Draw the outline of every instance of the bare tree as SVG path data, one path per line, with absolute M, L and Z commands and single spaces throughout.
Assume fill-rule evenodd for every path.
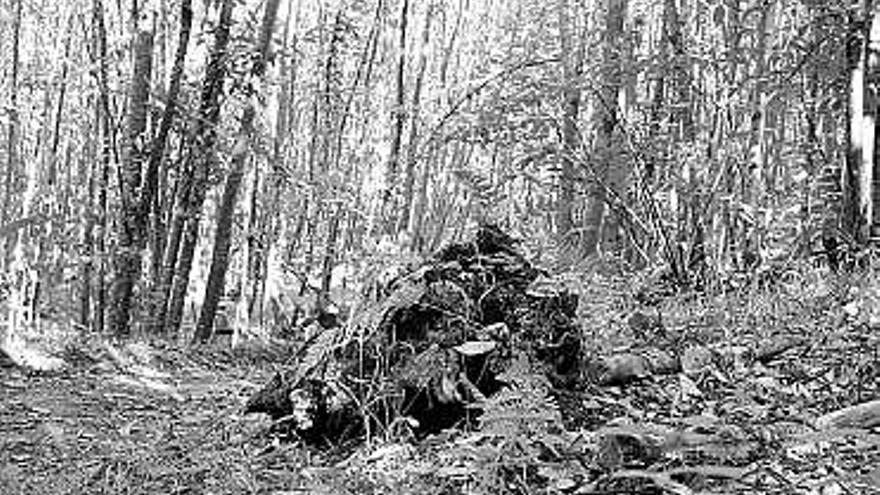
M 424 22 L 421 37 L 421 46 L 418 52 L 418 58 L 412 99 L 410 127 L 403 188 L 402 204 L 398 221 L 398 232 L 407 232 L 412 230 L 410 225 L 411 211 L 413 207 L 416 176 L 416 164 L 418 156 L 419 123 L 421 108 L 421 100 L 425 74 L 427 66 L 427 60 L 432 19 L 434 15 L 434 4 L 430 2 L 426 9 Z
M 199 116 L 191 133 L 192 137 L 186 163 L 181 173 L 181 178 L 165 249 L 157 321 L 161 321 L 166 331 L 175 332 L 179 329 L 197 241 L 201 211 L 207 190 L 209 172 L 215 161 L 215 146 L 217 139 L 217 126 L 220 116 L 220 99 L 226 74 L 227 56 L 234 1 L 224 0 L 221 6 L 219 20 L 202 87 Z
M 255 97 L 260 88 L 248 87 L 247 92 L 250 98 L 241 119 L 241 125 L 232 154 L 230 167 L 217 216 L 217 227 L 215 235 L 214 250 L 202 307 L 193 340 L 199 343 L 210 338 L 218 303 L 224 288 L 224 281 L 229 260 L 233 216 L 238 190 L 243 179 L 256 110 Z M 280 0 L 269 0 L 266 5 L 261 29 L 254 52 L 255 57 L 251 71 L 252 78 L 261 81 L 266 71 L 272 34 Z
M 398 179 L 404 126 L 407 118 L 405 97 L 406 93 L 405 80 L 407 45 L 406 41 L 409 12 L 409 0 L 402 0 L 399 27 L 397 62 L 395 72 L 395 102 L 391 114 L 392 118 L 390 150 L 386 167 L 386 183 L 382 198 L 381 213 L 382 231 L 387 232 L 393 229 L 396 224 L 394 212 L 396 200 L 395 194 Z
M 22 0 L 15 0 L 14 5 L 14 12 L 12 26 L 11 76 L 9 86 L 9 108 L 11 113 L 7 129 L 7 156 L 3 198 L 0 202 L 0 226 L 5 226 L 12 216 L 17 171 L 18 150 L 17 137 L 19 119 L 18 102 L 18 89 L 21 27 L 22 17 Z M 0 258 L 0 268 L 5 267 L 16 241 L 17 235 L 13 233 L 6 240 L 4 252 Z
M 559 27 L 559 42 L 563 82 L 561 130 L 562 144 L 560 156 L 560 167 L 559 188 L 556 211 L 556 231 L 562 244 L 575 246 L 577 250 L 583 249 L 581 238 L 574 230 L 573 209 L 575 205 L 577 180 L 573 158 L 579 144 L 578 118 L 581 101 L 580 80 L 583 49 L 580 42 L 576 48 L 572 46 L 576 41 L 572 33 L 571 7 L 567 0 L 559 0 L 557 4 L 557 12 Z
M 119 243 L 115 260 L 115 274 L 108 317 L 111 331 L 116 335 L 123 336 L 129 334 L 132 299 L 135 285 L 139 276 L 141 259 L 140 246 L 145 223 L 140 210 L 139 193 L 142 176 L 142 169 L 146 156 L 147 107 L 151 85 L 155 14 L 148 9 L 138 10 L 136 1 L 132 14 L 136 30 L 133 48 L 133 66 L 129 87 L 128 108 L 123 146 L 123 162 L 120 171 L 120 200 L 122 204 L 122 212 L 118 227 Z

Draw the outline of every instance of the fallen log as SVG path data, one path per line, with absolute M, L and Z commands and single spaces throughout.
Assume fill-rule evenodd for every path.
M 249 400 L 244 411 L 267 413 L 309 443 L 330 444 L 370 431 L 385 431 L 399 418 L 410 418 L 416 436 L 434 432 L 474 419 L 479 402 L 503 388 L 497 377 L 505 370 L 515 352 L 524 351 L 539 364 L 554 387 L 572 388 L 580 378 L 581 349 L 580 330 L 575 321 L 578 297 L 565 291 L 535 291 L 529 289 L 541 274 L 517 248 L 518 242 L 495 225 L 483 225 L 469 242 L 448 245 L 418 267 L 391 283 L 385 298 L 351 317 L 349 327 L 325 330 L 319 339 L 311 343 L 297 364 L 278 374 Z
M 880 399 L 876 400 L 854 405 L 837 410 L 826 414 L 817 419 L 816 424 L 821 429 L 844 428 L 858 428 L 867 429 L 880 427 Z

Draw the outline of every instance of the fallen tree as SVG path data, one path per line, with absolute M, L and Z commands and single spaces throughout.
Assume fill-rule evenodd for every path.
M 280 428 L 293 432 L 310 443 L 327 444 L 355 438 L 369 431 L 395 434 L 398 427 L 416 435 L 439 431 L 475 417 L 484 399 L 498 392 L 504 385 L 496 378 L 506 370 L 514 355 L 525 353 L 543 372 L 553 387 L 567 390 L 578 384 L 582 351 L 580 330 L 574 320 L 579 298 L 563 290 L 535 287 L 542 272 L 527 261 L 518 247 L 519 242 L 494 225 L 482 225 L 469 242 L 448 245 L 418 267 L 391 283 L 384 298 L 359 310 L 347 326 L 322 330 L 303 346 L 291 362 L 247 401 L 246 412 L 269 414 Z

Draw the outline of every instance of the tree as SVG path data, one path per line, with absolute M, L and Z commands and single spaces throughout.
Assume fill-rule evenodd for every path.
M 407 118 L 405 97 L 406 93 L 405 76 L 406 70 L 407 42 L 407 32 L 409 13 L 409 0 L 402 0 L 399 23 L 399 33 L 397 51 L 397 61 L 395 71 L 394 96 L 395 94 L 394 105 L 391 112 L 391 133 L 390 148 L 386 168 L 386 178 L 385 188 L 383 192 L 381 212 L 382 232 L 388 232 L 394 229 L 396 216 L 395 211 L 397 200 L 396 194 L 400 163 L 404 126 Z
M 581 43 L 577 43 L 577 47 L 572 46 L 576 41 L 572 33 L 571 8 L 567 0 L 561 0 L 557 3 L 560 44 L 560 55 L 562 66 L 563 89 L 561 126 L 562 142 L 560 166 L 559 188 L 556 211 L 556 228 L 560 243 L 564 245 L 574 246 L 576 251 L 582 250 L 581 237 L 575 229 L 573 214 L 576 198 L 576 191 L 579 181 L 575 172 L 574 157 L 579 145 L 579 134 L 578 123 L 581 100 L 580 82 L 583 51 Z
M 416 176 L 417 153 L 419 148 L 418 141 L 419 122 L 421 111 L 421 101 L 427 62 L 431 24 L 434 13 L 434 6 L 431 1 L 426 8 L 424 23 L 421 36 L 421 45 L 419 51 L 411 108 L 411 119 L 403 187 L 402 204 L 398 221 L 398 232 L 411 232 L 411 211 L 413 207 Z
M 147 109 L 151 84 L 155 14 L 148 9 L 138 10 L 136 2 L 132 14 L 135 30 L 132 61 L 133 65 L 131 79 L 129 83 L 129 106 L 126 118 L 126 126 L 123 143 L 123 161 L 119 174 L 120 186 L 121 218 L 118 224 L 118 246 L 115 261 L 115 276 L 112 290 L 109 317 L 110 330 L 116 335 L 124 336 L 130 333 L 129 324 L 134 287 L 140 274 L 141 255 L 140 251 L 146 222 L 140 207 L 139 194 L 142 177 L 142 169 L 146 156 Z
M 248 101 L 241 117 L 241 125 L 232 154 L 230 170 L 226 182 L 218 213 L 213 255 L 201 311 L 193 338 L 197 342 L 203 342 L 210 337 L 218 303 L 223 291 L 226 272 L 228 266 L 233 214 L 237 196 L 244 173 L 245 164 L 248 154 L 250 136 L 253 132 L 253 123 L 256 112 L 256 95 L 259 91 L 258 87 L 251 86 L 246 89 Z M 271 39 L 280 0 L 269 0 L 266 5 L 260 32 L 254 51 L 254 57 L 250 81 L 261 81 L 265 74 L 268 61 Z
M 869 241 L 874 220 L 873 201 L 875 137 L 876 103 L 868 83 L 868 64 L 871 29 L 875 16 L 871 0 L 862 0 L 857 10 L 851 13 L 850 25 L 851 30 L 847 48 L 847 61 L 849 65 L 849 99 L 847 136 L 848 140 L 848 149 L 844 179 L 843 225 L 851 238 L 862 243 Z
M 15 189 L 18 149 L 18 142 L 17 135 L 20 118 L 18 108 L 19 51 L 22 16 L 22 0 L 16 0 L 14 4 L 14 14 L 12 26 L 12 45 L 11 74 L 9 92 L 9 107 L 12 113 L 7 128 L 7 155 L 4 185 L 4 196 L 0 203 L 0 226 L 4 226 L 8 223 L 13 212 L 13 200 Z M 0 268 L 4 268 L 9 260 L 9 255 L 17 239 L 17 235 L 11 235 L 6 240 L 3 254 L 0 258 Z
M 153 234 L 157 239 L 154 249 L 154 258 L 161 258 L 161 243 L 157 242 L 165 237 L 159 231 L 161 223 L 158 219 L 163 215 L 156 204 L 160 186 L 160 170 L 166 155 L 166 148 L 174 121 L 177 116 L 178 102 L 192 26 L 193 11 L 190 0 L 183 0 L 180 5 L 180 26 L 177 46 L 164 108 L 157 135 L 153 138 L 135 215 L 137 221 L 138 249 L 142 251 L 146 243 L 147 218 L 151 213 L 157 220 L 153 222 L 154 228 Z M 161 279 L 158 279 L 159 273 L 154 283 L 159 289 L 154 299 L 160 299 L 163 295 Z M 158 301 L 154 300 L 149 303 L 152 307 L 151 313 L 155 315 Z M 160 318 L 153 322 L 154 329 L 163 324 Z
M 627 6 L 626 0 L 607 0 L 604 5 L 603 50 L 602 74 L 595 101 L 596 127 L 595 153 L 600 158 L 597 165 L 588 165 L 593 168 L 589 198 L 583 226 L 582 248 L 585 256 L 595 254 L 597 250 L 605 211 L 606 193 L 604 189 L 609 176 L 607 167 L 624 167 L 618 131 L 618 95 L 621 88 L 621 49 L 623 38 L 623 29 Z

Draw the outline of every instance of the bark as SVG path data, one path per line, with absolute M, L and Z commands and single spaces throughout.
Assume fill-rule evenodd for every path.
M 98 272 L 96 277 L 94 318 L 93 325 L 95 333 L 102 334 L 105 326 L 106 293 L 104 285 L 106 270 L 106 243 L 108 208 L 108 190 L 114 145 L 114 138 L 110 105 L 110 93 L 108 79 L 108 59 L 107 36 L 104 18 L 102 0 L 94 0 L 93 5 L 94 51 L 96 59 L 93 64 L 98 66 L 97 80 L 98 90 L 98 98 L 96 110 L 96 119 L 101 138 L 100 153 L 100 165 L 96 187 L 98 196 L 97 201 L 98 205 L 97 233 L 95 235 L 95 247 Z
M 261 184 L 265 184 L 265 179 L 261 179 L 260 168 L 255 168 L 251 180 L 250 186 L 246 195 L 246 239 L 245 246 L 246 250 L 243 256 L 245 267 L 241 278 L 240 291 L 245 310 L 243 312 L 246 322 L 248 326 L 257 312 L 262 319 L 262 307 L 260 295 L 260 282 L 262 275 L 261 267 L 264 252 L 262 238 L 262 217 L 266 215 L 260 215 L 258 198 L 260 194 Z
M 877 14 L 875 14 L 872 0 L 865 0 L 863 16 L 863 39 L 860 56 L 860 62 L 862 71 L 863 87 L 861 125 L 861 154 L 860 167 L 858 175 L 858 217 L 859 221 L 856 238 L 861 242 L 868 242 L 872 237 L 875 222 L 874 195 L 875 170 L 877 165 L 875 161 L 877 115 L 875 86 L 869 83 L 869 66 L 872 26 L 876 22 Z
M 14 17 L 12 25 L 12 45 L 11 76 L 9 92 L 9 106 L 11 114 L 7 130 L 7 158 L 3 200 L 0 203 L 0 226 L 6 225 L 10 220 L 13 214 L 13 203 L 14 199 L 18 150 L 17 137 L 19 117 L 18 108 L 18 81 L 20 57 L 20 41 L 22 14 L 22 0 L 16 0 L 14 7 Z M 17 234 L 9 237 L 6 242 L 5 248 L 0 259 L 0 268 L 5 268 L 17 238 Z
M 425 214 L 429 199 L 428 195 L 429 183 L 431 177 L 436 163 L 441 163 L 445 156 L 446 151 L 444 147 L 438 151 L 437 143 L 431 142 L 431 151 L 425 161 L 424 169 L 421 175 L 418 191 L 418 195 L 414 207 L 413 217 L 412 243 L 412 251 L 419 253 L 423 253 L 426 246 L 424 223 Z M 438 153 L 440 156 L 439 160 L 437 157 Z
M 327 246 L 324 257 L 322 271 L 322 277 L 318 303 L 318 308 L 319 312 L 324 310 L 331 302 L 330 297 L 330 293 L 332 278 L 332 270 L 335 264 L 337 254 L 336 250 L 339 234 L 339 229 L 344 210 L 342 202 L 336 204 L 336 211 L 330 218 L 330 223 L 328 233 Z
M 828 430 L 850 428 L 858 428 L 866 430 L 880 426 L 880 399 L 857 404 L 833 411 L 817 418 L 816 423 L 817 427 L 822 430 Z
M 873 152 L 871 159 L 873 165 L 870 178 L 865 177 L 861 183 L 865 186 L 862 193 L 864 199 L 870 202 L 870 218 L 867 225 L 869 229 L 869 239 L 874 243 L 880 236 L 880 224 L 877 213 L 880 208 L 880 148 L 877 144 L 877 137 L 880 133 L 880 119 L 878 119 L 878 103 L 880 103 L 880 95 L 875 84 L 872 88 L 868 108 L 870 117 L 873 121 L 872 137 L 873 147 Z M 869 64 L 868 69 L 870 79 L 874 81 L 880 80 L 880 50 L 878 50 L 878 40 L 870 39 L 868 57 Z M 870 33 L 880 32 L 880 16 L 875 12 L 872 16 Z
M 571 21 L 568 1 L 560 1 L 557 6 L 560 31 L 560 45 L 562 65 L 563 89 L 562 100 L 562 143 L 560 161 L 559 194 L 557 202 L 556 221 L 557 234 L 562 245 L 580 245 L 579 236 L 573 234 L 574 223 L 572 213 L 574 207 L 576 183 L 577 179 L 574 168 L 573 157 L 579 141 L 577 124 L 581 97 L 579 86 L 581 60 L 579 54 L 582 50 L 572 51 Z
M 288 140 L 295 117 L 291 108 L 291 102 L 295 101 L 297 54 L 297 41 L 296 34 L 290 39 L 291 18 L 295 27 L 299 25 L 301 3 L 297 2 L 295 8 L 289 5 L 284 21 L 283 42 L 282 53 L 292 54 L 280 58 L 279 80 L 282 81 L 279 93 L 279 102 L 273 146 L 273 164 L 262 182 L 263 188 L 261 193 L 257 188 L 256 173 L 252 193 L 252 212 L 256 212 L 259 204 L 262 204 L 262 214 L 256 218 L 252 237 L 258 250 L 253 262 L 254 270 L 251 289 L 253 307 L 248 310 L 249 318 L 257 313 L 259 324 L 263 325 L 264 299 L 269 257 L 278 237 L 278 230 L 283 222 L 279 219 L 279 213 L 285 168 L 288 162 Z M 258 196 L 269 200 L 258 201 Z
M 604 180 L 607 176 L 606 164 L 619 167 L 620 158 L 615 156 L 617 117 L 617 100 L 621 82 L 621 70 L 620 49 L 625 15 L 627 8 L 627 0 L 607 0 L 605 7 L 605 23 L 603 37 L 603 64 L 596 112 L 597 116 L 597 128 L 596 151 L 602 162 L 601 169 L 593 171 L 599 180 Z M 584 255 L 589 256 L 597 252 L 602 220 L 605 210 L 605 198 L 602 188 L 593 183 L 590 193 L 590 199 L 584 219 L 582 244 Z
M 225 274 L 229 263 L 229 254 L 232 238 L 232 222 L 238 190 L 244 176 L 248 146 L 248 142 L 253 120 L 253 107 L 248 107 L 242 123 L 242 130 L 236 142 L 231 161 L 231 169 L 227 177 L 219 208 L 217 212 L 217 226 L 215 234 L 213 254 L 203 302 L 193 338 L 194 343 L 206 342 L 211 336 L 216 313 L 219 303 L 224 291 Z
M 159 239 L 164 237 L 157 229 L 162 225 L 158 197 L 161 165 L 164 158 L 169 134 L 177 111 L 177 100 L 180 89 L 191 30 L 193 11 L 192 13 L 191 0 L 185 0 L 181 2 L 180 13 L 180 29 L 176 53 L 164 111 L 157 135 L 153 140 L 137 207 L 137 218 L 139 222 L 146 222 L 150 214 L 151 207 L 154 220 L 153 236 Z M 149 303 L 151 307 L 150 314 L 155 315 L 162 312 L 158 310 L 163 292 L 160 280 L 154 280 L 157 292 Z M 141 243 L 137 248 L 144 249 L 147 236 L 142 235 L 138 239 Z M 152 331 L 158 330 L 162 323 L 160 319 L 153 322 Z M 142 223 L 137 228 L 142 233 L 146 231 L 146 225 Z M 158 252 L 161 242 L 156 242 L 154 250 Z M 158 260 L 153 262 L 158 265 Z
M 88 174 L 86 193 L 87 197 L 83 209 L 83 215 L 85 219 L 82 235 L 80 274 L 79 309 L 78 322 L 82 330 L 87 330 L 91 327 L 92 317 L 92 281 L 94 264 L 93 259 L 95 250 L 94 245 L 95 216 L 91 213 L 95 206 L 92 199 L 95 193 L 96 176 L 99 172 L 97 147 L 94 141 L 90 140 L 87 148 L 89 152 L 85 160 L 92 165 Z M 92 127 L 93 133 L 98 134 L 100 126 L 96 119 Z
M 767 28 L 771 17 L 772 4 L 766 4 L 761 9 L 758 28 L 755 35 L 757 39 L 753 54 L 754 64 L 752 79 L 755 81 L 750 95 L 749 107 L 750 131 L 748 142 L 748 163 L 749 169 L 747 174 L 743 174 L 744 187 L 743 192 L 743 203 L 752 205 L 758 212 L 762 207 L 765 186 L 764 181 L 766 164 L 765 147 L 765 133 L 767 116 L 764 101 L 766 64 L 765 57 L 768 32 Z M 760 222 L 751 228 L 750 234 L 744 240 L 744 250 L 742 254 L 753 253 L 761 247 L 761 242 Z
M 664 65 L 670 66 L 670 75 L 658 81 L 655 108 L 665 104 L 669 106 L 669 121 L 674 127 L 669 136 L 671 147 L 661 151 L 673 157 L 677 143 L 693 143 L 696 137 L 691 91 L 692 77 L 690 70 L 685 38 L 682 31 L 682 16 L 678 0 L 665 0 L 664 5 L 662 42 L 664 53 Z M 666 252 L 665 257 L 676 277 L 686 277 L 685 263 L 688 256 L 681 253 L 675 246 L 683 245 L 691 247 L 701 245 L 701 240 L 696 237 L 701 227 L 697 223 L 701 220 L 699 208 L 700 202 L 696 194 L 695 174 L 683 172 L 674 169 L 678 174 L 687 176 L 691 182 L 682 188 L 685 192 L 675 189 L 676 202 L 679 206 L 676 219 L 678 228 L 673 233 L 667 233 L 661 225 L 657 230 L 660 232 L 662 249 Z M 655 172 L 652 168 L 646 172 L 647 180 L 651 180 Z M 660 220 L 658 212 L 652 216 L 659 226 Z M 656 212 L 656 203 L 650 207 Z
M 231 169 L 226 182 L 218 214 L 213 255 L 201 311 L 193 338 L 193 342 L 204 342 L 210 337 L 218 304 L 223 292 L 225 275 L 228 267 L 234 209 L 239 188 L 244 174 L 246 161 L 248 157 L 249 143 L 256 111 L 254 97 L 260 88 L 250 87 L 248 91 L 251 97 L 242 117 L 241 126 L 231 161 Z M 251 70 L 251 79 L 261 81 L 265 74 L 272 34 L 280 0 L 268 0 L 255 52 L 254 65 Z
M 301 232 L 305 230 L 304 238 L 306 243 L 305 266 L 311 266 L 313 262 L 315 238 L 317 228 L 318 216 L 321 212 L 321 206 L 323 192 L 317 183 L 317 178 L 320 174 L 317 168 L 320 147 L 321 117 L 323 110 L 323 103 L 325 99 L 321 98 L 322 92 L 319 85 L 315 87 L 312 103 L 311 123 L 310 121 L 311 134 L 309 142 L 307 170 L 308 182 L 311 192 L 305 197 L 297 227 L 295 231 L 294 239 L 302 245 Z M 324 47 L 324 34 L 326 30 L 326 19 L 322 9 L 319 18 L 320 46 Z
M 848 118 L 848 149 L 844 179 L 843 225 L 846 232 L 856 241 L 866 241 L 873 214 L 870 191 L 873 171 L 874 123 L 871 116 L 866 113 L 866 97 L 868 90 L 866 82 L 867 61 L 870 33 L 872 0 L 862 0 L 856 13 L 851 14 L 851 34 L 847 47 L 847 58 L 850 78 Z
M 61 135 L 61 124 L 63 119 L 68 83 L 70 48 L 70 29 L 68 29 L 65 39 L 64 58 L 62 65 L 62 71 L 59 82 L 59 91 L 55 114 L 53 136 L 51 148 L 51 160 L 50 167 L 47 178 L 47 184 L 51 186 L 57 182 L 58 169 L 57 164 L 57 158 Z
M 197 241 L 202 206 L 206 195 L 209 172 L 214 161 L 217 127 L 220 114 L 220 99 L 226 74 L 226 55 L 229 42 L 234 0 L 223 0 L 219 20 L 202 89 L 199 115 L 193 134 L 194 143 L 190 146 L 188 157 L 189 162 L 182 173 L 181 184 L 170 227 L 165 251 L 160 299 L 160 313 L 157 319 L 163 322 L 164 331 L 176 333 L 179 329 Z
M 411 212 L 414 201 L 414 197 L 418 136 L 422 87 L 427 64 L 427 57 L 431 24 L 433 13 L 433 7 L 428 5 L 422 33 L 416 72 L 416 78 L 413 90 L 412 103 L 412 116 L 410 126 L 409 144 L 404 172 L 403 203 L 400 210 L 400 215 L 397 232 L 412 232 L 410 224 Z
M 386 170 L 386 182 L 382 198 L 382 231 L 387 232 L 395 227 L 394 211 L 396 201 L 395 194 L 398 180 L 403 131 L 406 119 L 405 98 L 406 41 L 409 12 L 409 0 L 402 0 L 398 47 L 398 57 L 395 75 L 395 103 L 391 114 L 392 120 L 390 150 Z
M 120 196 L 122 216 L 118 224 L 119 244 L 115 260 L 115 272 L 108 317 L 111 332 L 118 336 L 128 335 L 131 331 L 129 322 L 131 314 L 134 288 L 139 276 L 141 259 L 140 250 L 144 221 L 139 211 L 138 196 L 142 174 L 141 170 L 146 155 L 143 144 L 147 126 L 147 109 L 152 71 L 154 28 L 153 12 L 134 12 L 137 31 L 135 37 L 132 75 L 129 85 L 129 106 L 127 114 L 122 166 L 120 170 Z
M 323 129 L 333 129 L 321 133 L 321 145 L 319 149 L 322 176 L 331 172 L 340 170 L 339 162 L 342 151 L 342 140 L 347 122 L 347 115 L 351 104 L 354 91 L 350 91 L 350 96 L 342 109 L 337 103 L 341 93 L 339 83 L 340 77 L 338 60 L 343 39 L 342 12 L 340 9 L 336 14 L 329 44 L 329 48 L 324 70 L 324 95 L 322 107 Z M 338 234 L 338 205 L 336 197 L 341 190 L 337 184 L 329 184 L 321 188 L 321 199 L 316 203 L 322 206 L 319 211 L 329 222 L 321 275 L 322 282 L 317 296 L 317 308 L 320 314 L 329 302 L 329 282 L 335 258 L 336 238 Z M 363 62 L 359 64 L 352 87 L 357 87 L 364 67 Z M 342 183 L 348 183 L 348 168 L 344 174 Z M 337 203 L 337 213 L 330 213 L 333 203 Z M 327 200 L 328 190 L 332 199 L 329 205 Z M 316 238 L 309 239 L 314 243 Z
M 439 76 L 442 87 L 445 88 L 447 83 L 450 63 L 456 45 L 468 4 L 468 0 L 460 0 L 457 10 L 457 14 L 454 27 L 450 36 L 449 41 L 444 51 L 439 70 Z M 447 92 L 446 104 L 450 104 L 450 99 L 449 92 Z
M 674 73 L 673 84 L 676 100 L 672 113 L 674 123 L 678 124 L 680 132 L 680 138 L 686 142 L 693 142 L 696 136 L 691 101 L 691 93 L 692 77 L 688 66 L 689 62 L 682 30 L 681 16 L 676 0 L 666 0 L 665 7 L 665 30 L 666 40 L 672 50 L 673 57 L 672 62 Z

